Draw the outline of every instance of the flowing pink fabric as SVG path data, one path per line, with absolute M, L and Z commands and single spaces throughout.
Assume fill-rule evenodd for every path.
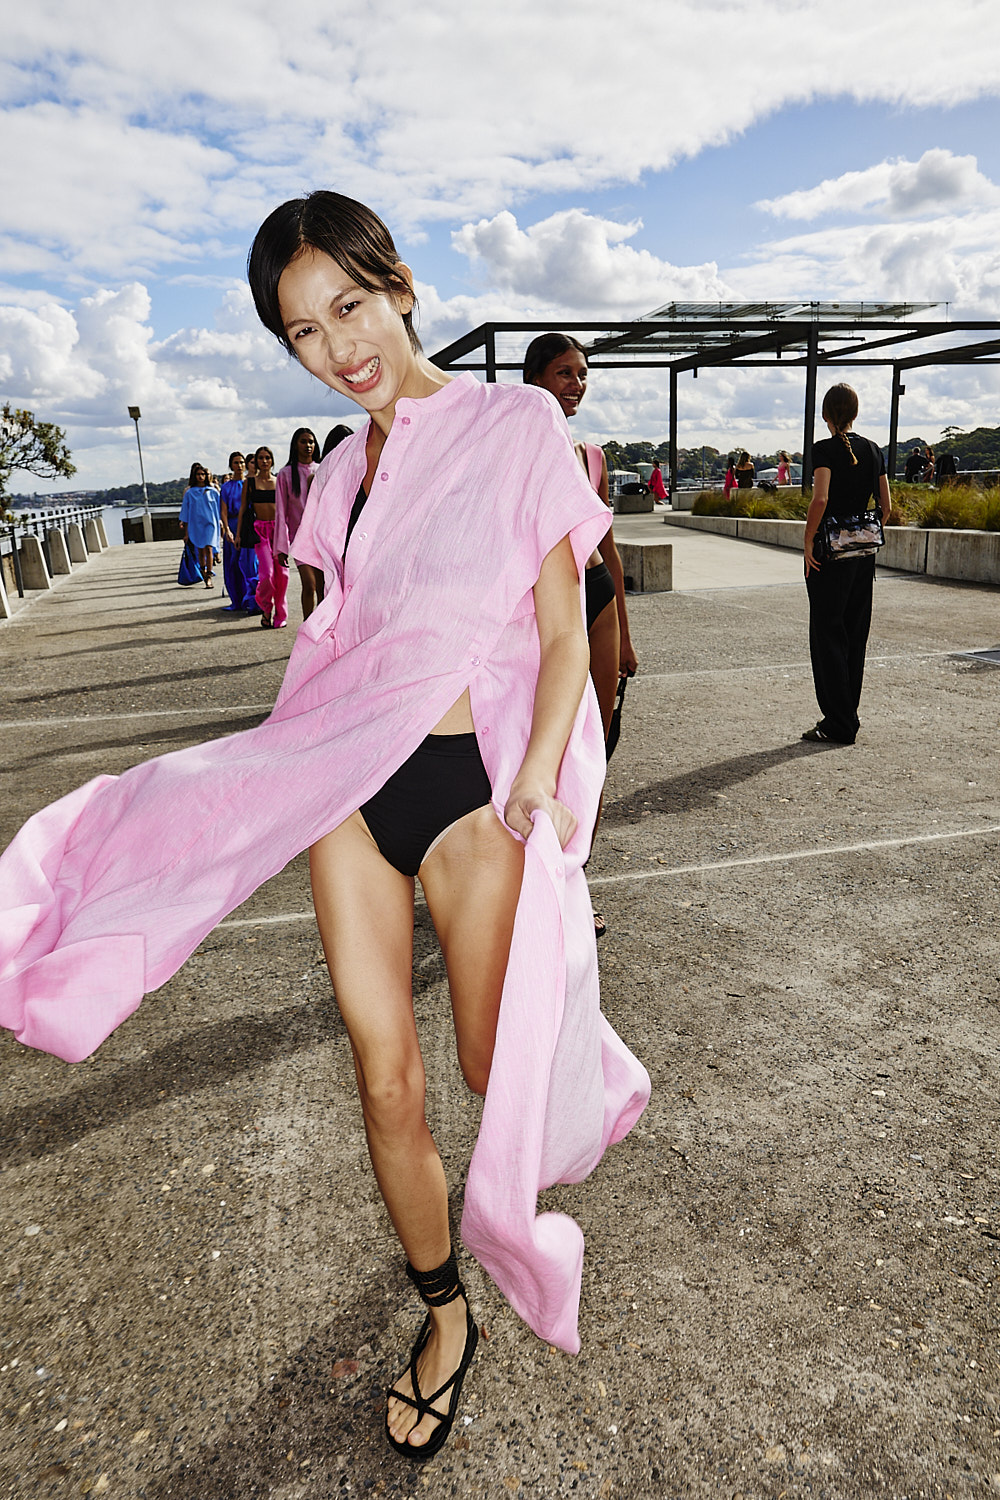
M 468 686 L 476 731 L 500 816 L 526 746 L 539 660 L 531 590 L 545 555 L 568 534 L 579 571 L 607 527 L 610 514 L 589 489 L 554 400 L 536 387 L 483 385 L 467 374 L 423 400 L 401 400 L 344 567 L 341 558 L 349 509 L 365 471 L 364 432 L 341 444 L 320 467 L 296 541 L 295 556 L 326 570 L 328 595 L 300 629 L 273 714 L 257 729 L 140 764 L 119 778 L 100 777 L 30 818 L 0 859 L 0 1021 L 25 1043 L 74 1062 L 90 1054 L 154 990 L 168 979 L 221 919 L 302 849 L 338 825 L 387 780 Z M 564 1215 L 536 1214 L 537 1192 L 557 1181 L 579 1181 L 633 1124 L 648 1098 L 649 1077 L 600 1015 L 594 933 L 583 866 L 604 773 L 604 747 L 596 699 L 588 682 L 560 771 L 557 795 L 577 813 L 580 826 L 563 852 L 547 817 L 539 818 L 529 841 L 489 1089 L 467 1189 L 462 1235 L 517 1310 L 543 1338 L 575 1351 L 583 1235 Z

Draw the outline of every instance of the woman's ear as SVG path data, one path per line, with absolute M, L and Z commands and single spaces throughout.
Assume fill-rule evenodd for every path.
M 393 269 L 401 282 L 405 283 L 406 291 L 401 288 L 396 289 L 393 294 L 394 300 L 402 316 L 412 312 L 416 302 L 415 294 L 413 290 L 413 274 L 411 268 L 404 263 L 398 262 Z

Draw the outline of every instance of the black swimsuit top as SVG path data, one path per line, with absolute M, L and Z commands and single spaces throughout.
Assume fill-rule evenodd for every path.
M 342 561 L 346 561 L 346 551 L 353 531 L 368 497 L 364 490 L 362 483 L 359 487 L 349 518 L 342 557 Z

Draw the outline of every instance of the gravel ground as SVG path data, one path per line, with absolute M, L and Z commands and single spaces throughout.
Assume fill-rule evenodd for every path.
M 754 584 L 752 547 L 736 544 L 735 586 L 635 598 L 631 607 L 643 674 L 631 685 L 590 877 L 610 932 L 600 948 L 605 1011 L 653 1075 L 653 1099 L 638 1127 L 586 1183 L 544 1195 L 579 1219 L 587 1238 L 578 1358 L 539 1343 L 473 1262 L 466 1279 L 485 1337 L 467 1383 L 454 1438 L 424 1472 L 394 1457 L 381 1439 L 381 1387 L 404 1365 L 419 1315 L 369 1170 L 347 1042 L 325 975 L 301 856 L 234 914 L 91 1060 L 72 1068 L 3 1038 L 0 1394 L 5 1421 L 0 1497 L 110 1496 L 128 1500 L 327 1500 L 330 1496 L 469 1497 L 976 1497 L 1000 1494 L 997 1307 L 1000 964 L 995 926 L 1000 815 L 995 768 L 1000 667 L 959 653 L 998 644 L 999 591 L 889 574 L 879 581 L 860 742 L 852 749 L 805 746 L 798 736 L 814 719 L 802 584 Z M 277 690 L 291 638 L 220 612 L 221 598 L 175 587 L 176 546 L 159 544 L 104 553 L 0 628 L 5 667 L 0 842 L 37 808 L 95 774 L 260 721 Z M 417 910 L 416 1000 L 429 1077 L 428 1113 L 452 1183 L 455 1222 L 479 1113 L 455 1066 L 442 964 L 423 908 Z

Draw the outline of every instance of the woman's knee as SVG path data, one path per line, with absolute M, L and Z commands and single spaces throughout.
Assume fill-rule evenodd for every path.
M 423 1125 L 425 1116 L 425 1100 L 426 1084 L 423 1064 L 418 1051 L 413 1057 L 402 1057 L 390 1062 L 380 1060 L 366 1064 L 361 1058 L 355 1059 L 362 1106 L 368 1125 L 380 1133 L 398 1136 Z

